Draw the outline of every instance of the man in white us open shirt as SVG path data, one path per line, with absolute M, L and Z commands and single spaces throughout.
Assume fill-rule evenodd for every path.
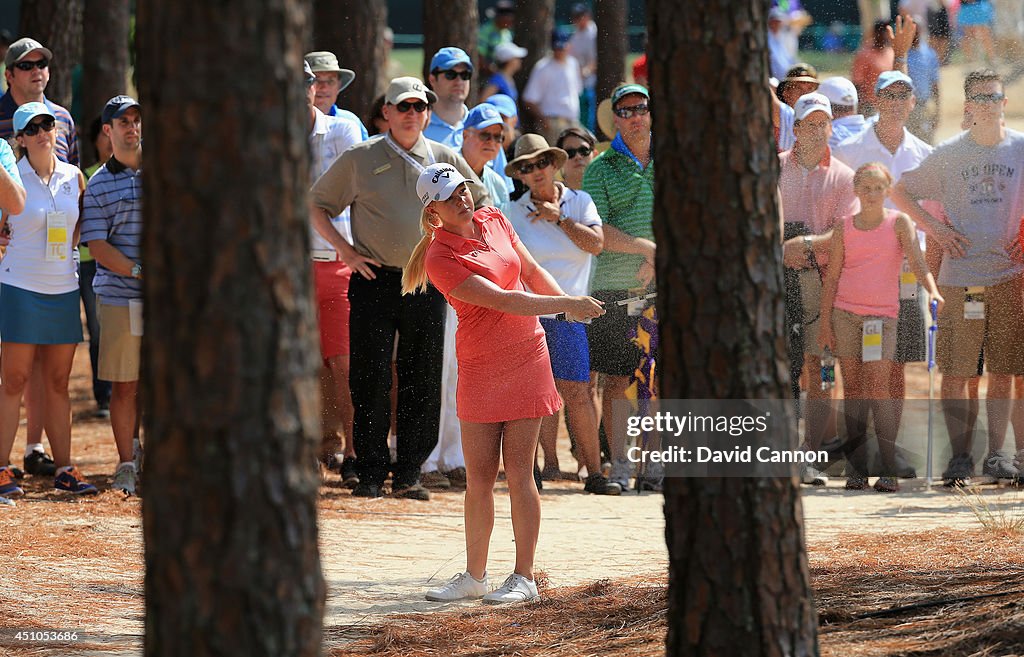
M 322 363 L 320 377 L 323 402 L 321 459 L 330 469 L 340 468 L 344 484 L 351 487 L 359 482 L 354 467 L 355 452 L 352 439 L 353 410 L 349 385 L 349 308 L 348 293 L 351 271 L 338 257 L 336 250 L 316 230 L 311 229 L 311 241 Z M 314 182 L 349 147 L 362 141 L 361 131 L 356 123 L 343 117 L 327 116 L 314 106 L 316 78 L 308 62 L 304 62 L 304 73 L 309 111 L 311 166 L 311 178 Z M 331 227 L 347 239 L 352 240 L 348 208 L 331 219 Z M 344 462 L 335 456 L 342 444 L 338 430 L 343 430 L 345 438 Z

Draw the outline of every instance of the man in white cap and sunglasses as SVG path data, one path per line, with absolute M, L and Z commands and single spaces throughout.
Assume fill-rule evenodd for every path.
M 10 139 L 14 136 L 13 121 L 14 114 L 18 107 L 30 102 L 44 103 L 56 120 L 57 140 L 54 153 L 61 160 L 77 166 L 79 162 L 77 133 L 74 122 L 68 110 L 48 100 L 44 94 L 50 75 L 49 64 L 54 54 L 35 39 L 24 37 L 11 44 L 4 58 L 5 66 L 4 76 L 9 90 L 0 98 L 0 139 Z M 26 448 L 23 465 L 26 472 L 33 475 L 54 476 L 56 469 L 53 458 L 45 452 L 42 442 L 42 418 L 45 414 L 44 383 L 38 367 L 34 367 L 25 397 L 26 413 L 29 419 L 26 437 Z
M 349 288 L 350 314 L 350 384 L 355 415 L 353 432 L 359 481 L 352 495 L 379 498 L 389 470 L 393 471 L 392 495 L 425 501 L 430 495 L 420 482 L 420 467 L 437 442 L 440 407 L 445 301 L 436 290 L 402 296 L 401 273 L 419 239 L 422 207 L 415 190 L 417 177 L 427 165 L 442 162 L 453 164 L 470 182 L 478 207 L 492 203 L 467 161 L 446 146 L 422 137 L 425 113 L 438 97 L 416 77 L 393 78 L 387 89 L 382 112 L 390 127 L 383 137 L 355 145 L 340 156 L 311 189 L 311 216 L 314 225 L 353 272 Z M 398 336 L 398 462 L 391 467 L 387 442 L 390 423 L 391 359 L 396 332 Z M 351 243 L 330 225 L 330 219 L 345 208 L 350 206 L 352 239 Z

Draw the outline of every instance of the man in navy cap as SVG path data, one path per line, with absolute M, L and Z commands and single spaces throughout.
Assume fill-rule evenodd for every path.
M 443 47 L 432 57 L 428 79 L 430 86 L 437 96 L 437 102 L 432 105 L 430 123 L 423 132 L 426 137 L 457 150 L 461 149 L 463 124 L 469 109 L 464 104 L 469 93 L 473 70 L 473 65 L 467 53 L 458 47 Z
M 538 132 L 544 136 L 549 143 L 555 143 L 559 134 L 565 129 L 578 124 L 579 114 L 579 96 L 583 87 L 579 63 L 567 50 L 569 35 L 565 30 L 556 29 L 552 36 L 552 54 L 540 60 L 532 71 L 523 95 L 525 110 L 532 120 L 540 126 Z

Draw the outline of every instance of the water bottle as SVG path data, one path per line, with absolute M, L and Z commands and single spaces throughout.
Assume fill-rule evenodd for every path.
M 827 390 L 835 387 L 835 359 L 828 347 L 825 347 L 821 358 L 821 390 Z

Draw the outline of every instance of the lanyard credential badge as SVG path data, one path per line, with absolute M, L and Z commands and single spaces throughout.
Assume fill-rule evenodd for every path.
M 63 212 L 46 212 L 46 241 L 45 262 L 63 262 L 69 259 L 69 246 L 67 214 Z

